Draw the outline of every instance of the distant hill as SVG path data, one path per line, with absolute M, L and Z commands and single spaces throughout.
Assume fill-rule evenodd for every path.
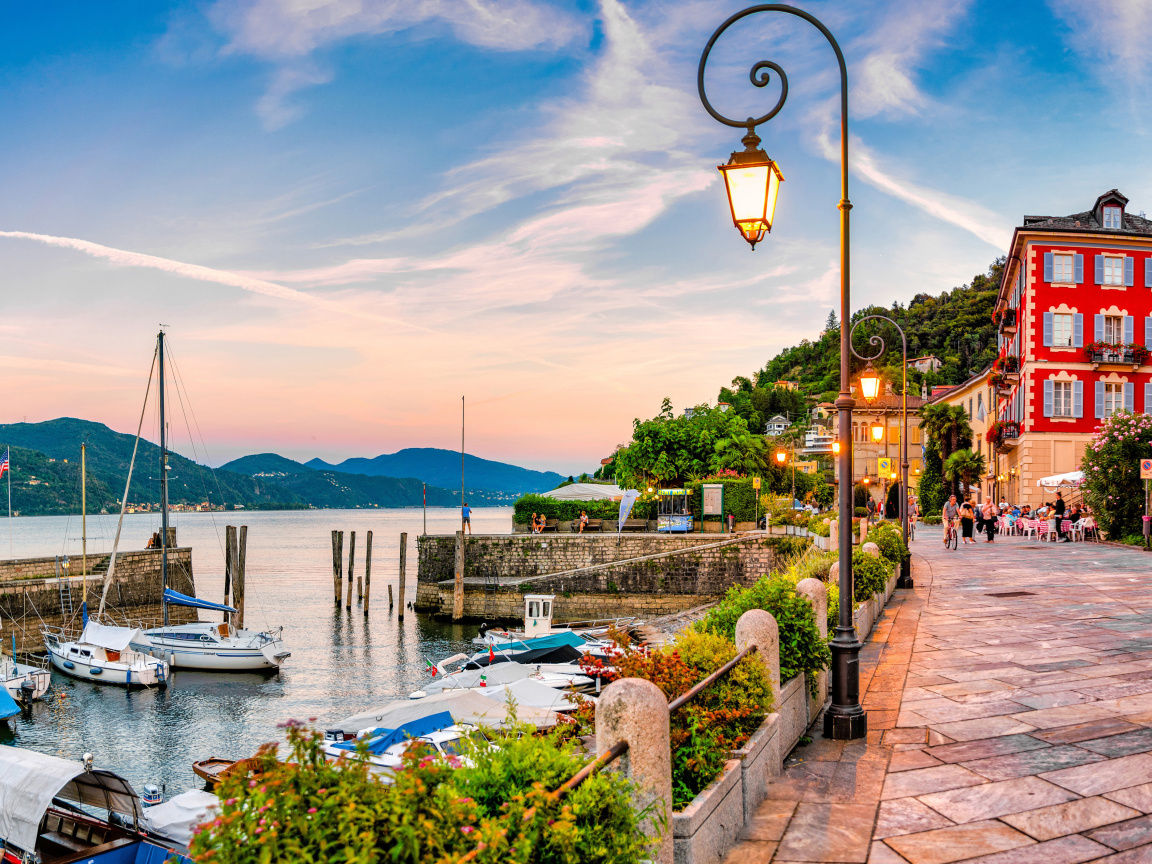
M 242 457 L 225 464 L 221 469 L 247 475 L 259 480 L 276 484 L 300 496 L 314 507 L 387 507 L 418 506 L 423 502 L 424 484 L 418 479 L 343 473 L 330 470 L 319 470 L 272 453 L 265 453 Z M 459 503 L 458 493 L 430 485 L 427 489 L 427 503 L 432 506 L 453 506 Z
M 63 460 L 67 459 L 76 492 L 74 503 L 66 497 L 67 504 L 47 501 L 40 495 L 34 496 L 39 505 L 22 507 L 17 504 L 32 487 L 24 486 L 18 493 L 18 481 L 22 472 L 35 473 L 30 467 L 17 461 L 17 453 L 13 450 L 13 509 L 20 509 L 22 513 L 75 512 L 79 507 L 79 477 L 80 443 L 87 439 L 87 467 L 90 491 L 93 483 L 103 484 L 113 509 L 123 492 L 135 440 L 134 435 L 116 432 L 103 424 L 74 418 L 60 418 L 39 423 L 0 424 L 0 445 L 6 444 L 43 454 L 45 462 L 35 461 L 36 470 L 43 472 L 48 465 L 56 465 L 58 472 L 63 470 Z M 208 501 L 214 504 L 241 504 L 249 508 L 304 505 L 309 502 L 288 489 L 260 478 L 224 470 L 212 471 L 170 450 L 169 461 L 169 498 L 172 504 L 190 504 Z M 159 503 L 159 446 L 141 437 L 129 497 L 130 502 Z
M 392 454 L 381 455 L 374 458 L 350 458 L 338 464 L 332 464 L 314 458 L 305 464 L 311 468 L 372 476 L 413 477 L 429 484 L 451 489 L 459 489 L 461 467 L 460 452 L 434 448 L 407 448 Z M 531 492 L 543 492 L 554 488 L 566 478 L 554 472 L 542 472 L 465 454 L 464 477 L 466 491 L 476 497 L 475 489 L 517 495 Z

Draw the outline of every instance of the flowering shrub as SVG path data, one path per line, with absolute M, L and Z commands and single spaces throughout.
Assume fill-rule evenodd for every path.
M 649 813 L 636 814 L 631 806 L 632 788 L 615 772 L 598 773 L 556 803 L 547 794 L 578 771 L 588 761 L 579 746 L 518 729 L 464 742 L 469 764 L 435 758 L 423 746 L 410 747 L 392 783 L 383 782 L 361 761 L 352 758 L 328 763 L 321 750 L 321 733 L 293 723 L 288 728 L 289 762 L 279 763 L 276 744 L 261 747 L 257 777 L 226 777 L 216 789 L 222 803 L 218 817 L 197 831 L 189 848 L 197 864 L 260 864 L 277 861 L 312 862 L 331 861 L 424 864 L 452 862 L 479 848 L 474 862 L 626 864 L 647 856 L 648 840 L 639 832 Z
M 1141 533 L 1144 496 L 1143 483 L 1139 477 L 1139 461 L 1152 455 L 1152 416 L 1121 411 L 1102 421 L 1086 448 L 1081 467 L 1085 475 L 1083 489 L 1085 497 L 1103 529 L 1112 538 Z
M 1002 373 L 1015 373 L 1019 371 L 1019 358 L 1015 355 L 1002 355 L 995 360 L 992 366 L 993 372 Z

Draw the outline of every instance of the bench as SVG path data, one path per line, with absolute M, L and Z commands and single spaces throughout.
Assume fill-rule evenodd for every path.
M 559 524 L 560 520 L 556 519 L 547 519 L 542 533 L 555 533 L 559 532 Z
M 602 532 L 603 520 L 589 518 L 585 527 L 583 533 Z M 579 525 L 578 520 L 573 522 L 573 530 L 579 532 Z
M 647 520 L 643 519 L 630 519 L 626 519 L 622 527 L 622 531 L 636 532 L 637 531 L 642 532 L 647 530 Z
M 79 852 L 91 848 L 89 843 L 79 841 L 65 834 L 55 831 L 41 833 L 40 839 L 54 845 L 73 852 Z

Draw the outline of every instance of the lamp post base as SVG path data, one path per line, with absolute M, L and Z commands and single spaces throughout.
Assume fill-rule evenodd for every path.
M 900 589 L 911 589 L 915 586 L 910 573 L 910 560 L 906 560 L 901 563 L 900 568 L 900 574 L 896 583 L 896 587 Z
M 825 713 L 823 737 L 834 740 L 850 740 L 864 738 L 867 733 L 867 713 L 857 706 L 859 713 L 849 714 L 833 714 L 831 708 Z

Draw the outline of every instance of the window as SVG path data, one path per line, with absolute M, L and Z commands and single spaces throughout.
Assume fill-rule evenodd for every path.
M 1124 342 L 1123 320 L 1122 316 L 1103 316 L 1104 330 L 1104 341 L 1115 344 Z
M 1073 256 L 1069 254 L 1057 254 L 1053 256 L 1053 282 L 1062 283 L 1072 283 L 1074 278 L 1073 273 Z
M 1073 347 L 1073 316 L 1070 314 L 1053 314 L 1052 347 Z
M 1121 228 L 1121 208 L 1116 206 L 1106 206 L 1103 208 L 1104 224 L 1105 229 L 1117 229 Z
M 1109 285 L 1124 285 L 1124 258 L 1104 256 L 1103 260 L 1104 268 L 1104 276 L 1102 284 Z
M 1053 382 L 1053 395 L 1052 416 L 1059 417 L 1073 417 L 1073 387 L 1072 382 Z
M 1123 384 L 1119 383 L 1106 383 L 1104 386 L 1104 409 L 1103 413 L 1106 418 L 1123 409 L 1124 398 L 1123 397 Z

